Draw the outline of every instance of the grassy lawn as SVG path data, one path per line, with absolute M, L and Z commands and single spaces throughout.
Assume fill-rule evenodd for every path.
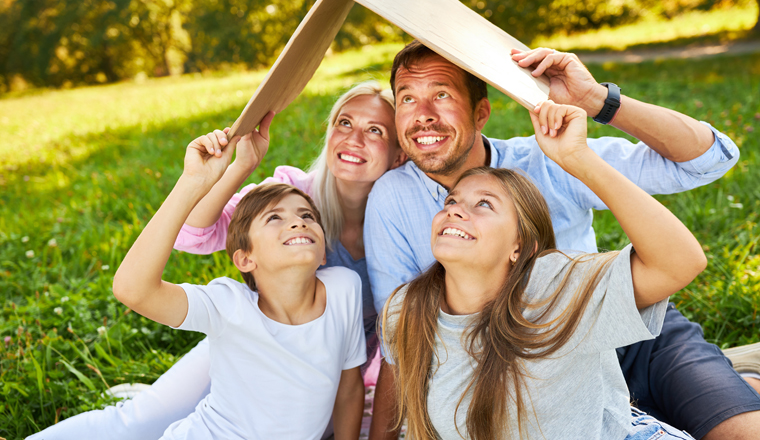
M 633 49 L 655 49 L 667 47 L 678 47 L 690 44 L 712 44 L 751 37 L 749 31 L 755 25 L 758 15 L 757 2 L 749 2 L 744 5 L 710 11 L 694 11 L 680 15 L 671 20 L 659 18 L 651 18 L 627 25 L 570 35 L 557 35 L 536 39 L 531 46 L 538 47 L 542 46 L 555 48 L 559 50 L 590 51 L 599 51 Z
M 0 334 L 4 341 L 0 348 L 0 437 L 20 438 L 76 413 L 98 408 L 109 400 L 101 396 L 106 387 L 125 382 L 152 382 L 202 336 L 170 329 L 131 313 L 111 296 L 112 276 L 124 254 L 180 175 L 185 145 L 196 136 L 233 122 L 265 72 L 240 73 L 190 76 L 59 91 L 39 91 L 0 98 L 0 130 L 5 136 L 0 148 Z M 707 339 L 727 347 L 759 340 L 760 256 L 757 248 L 760 176 L 757 171 L 760 124 L 760 54 L 692 61 L 678 60 L 628 66 L 608 64 L 590 69 L 597 79 L 619 83 L 627 95 L 678 110 L 710 122 L 733 138 L 743 151 L 740 163 L 717 183 L 683 194 L 659 198 L 694 231 L 708 253 L 710 266 L 698 279 L 672 299 L 687 316 L 703 324 Z M 387 83 L 391 59 L 400 46 L 388 45 L 329 57 L 304 93 L 274 120 L 270 153 L 250 181 L 260 181 L 281 163 L 305 167 L 320 149 L 328 110 L 341 90 L 353 83 L 373 77 Z M 198 256 L 176 253 L 164 273 L 168 281 L 205 283 L 219 276 L 237 276 L 225 253 Z M 494 113 L 484 132 L 493 138 L 530 135 L 529 115 L 516 103 L 492 90 Z M 621 248 L 626 239 L 609 213 L 599 213 L 594 224 L 602 248 Z M 620 135 L 615 129 L 591 124 L 591 136 Z

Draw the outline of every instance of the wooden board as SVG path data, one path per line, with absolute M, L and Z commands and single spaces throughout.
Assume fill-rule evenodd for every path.
M 540 102 L 548 99 L 549 82 L 547 77 L 534 78 L 527 69 L 520 68 L 511 58 L 510 49 L 528 50 L 526 46 L 456 0 L 355 0 L 402 29 L 450 61 L 487 82 L 531 110 Z M 352 0 L 318 0 L 301 23 L 228 134 L 229 138 L 252 131 L 269 111 L 281 112 L 298 96 L 312 77 L 354 3 Z
M 302 91 L 317 69 L 354 3 L 352 0 L 318 0 L 310 10 L 293 35 L 241 114 L 231 128 L 228 136 L 229 140 L 236 135 L 243 135 L 252 131 L 269 111 L 280 112 L 290 104 Z
M 535 79 L 527 69 L 519 67 L 511 58 L 510 49 L 515 48 L 526 51 L 528 47 L 498 28 L 457 0 L 356 0 L 356 2 L 366 7 L 402 29 L 448 60 L 489 83 L 531 111 L 540 102 L 548 99 L 549 81 L 545 75 Z

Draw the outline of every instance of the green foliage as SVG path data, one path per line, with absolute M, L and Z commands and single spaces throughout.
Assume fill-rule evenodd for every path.
M 5 0 L 0 3 L 0 93 L 26 85 L 55 87 L 109 82 L 134 77 L 152 77 L 233 67 L 254 68 L 272 63 L 315 1 L 305 0 Z M 753 0 L 612 0 L 461 0 L 467 5 L 510 34 L 525 42 L 559 33 L 565 34 L 631 23 L 647 17 L 672 17 L 690 10 L 735 6 L 745 7 Z M 357 5 L 352 10 L 332 46 L 338 50 L 382 42 L 399 42 L 404 35 L 401 31 L 367 9 Z
M 0 383 L 0 437 L 21 438 L 66 417 L 112 402 L 102 394 L 108 386 L 126 382 L 152 382 L 201 338 L 198 334 L 171 330 L 131 313 L 114 299 L 110 288 L 114 271 L 136 237 L 169 192 L 180 173 L 184 147 L 193 137 L 233 122 L 265 72 L 184 76 L 71 90 L 47 91 L 0 100 L 0 126 L 7 137 L 0 147 Z M 709 122 L 734 139 L 741 149 L 740 163 L 719 181 L 686 193 L 659 197 L 697 236 L 708 254 L 709 268 L 673 299 L 684 314 L 703 325 L 707 339 L 725 347 L 758 341 L 760 333 L 760 257 L 758 221 L 760 210 L 758 158 L 760 119 L 760 54 L 697 60 L 677 60 L 628 65 L 589 66 L 596 79 L 619 83 L 628 96 L 674 109 Z M 271 132 L 272 144 L 266 159 L 249 181 L 260 181 L 282 163 L 305 168 L 321 147 L 327 111 L 342 89 L 371 76 L 387 83 L 391 60 L 400 45 L 377 46 L 328 57 L 305 91 L 289 108 L 276 116 Z M 164 276 L 168 281 L 203 283 L 220 276 L 239 276 L 223 251 L 205 257 L 176 253 L 171 258 Z M 502 138 L 531 135 L 529 116 L 517 103 L 490 89 L 494 114 L 484 130 L 489 136 Z M 627 241 L 611 214 L 600 211 L 593 222 L 601 248 L 618 249 Z M 590 136 L 621 135 L 613 128 L 590 124 Z
M 645 18 L 635 23 L 609 28 L 605 27 L 577 34 L 567 35 L 561 33 L 546 37 L 539 37 L 534 40 L 534 45 L 553 48 L 565 51 L 628 50 L 646 50 L 693 45 L 726 43 L 751 37 L 751 31 L 757 20 L 759 6 L 753 2 L 744 6 L 706 11 L 692 11 L 684 13 L 672 19 L 658 16 Z

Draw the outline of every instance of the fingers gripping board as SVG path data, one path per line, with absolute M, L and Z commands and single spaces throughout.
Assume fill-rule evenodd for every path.
M 303 90 L 317 69 L 354 3 L 352 0 L 318 0 L 306 15 L 266 76 L 226 136 L 231 139 L 236 135 L 243 135 L 252 131 L 269 111 L 279 112 L 286 108 Z
M 549 89 L 549 80 L 544 76 L 537 78 L 533 77 L 529 70 L 519 67 L 511 58 L 511 49 L 529 50 L 528 47 L 476 13 L 457 0 L 355 0 L 360 4 L 371 10 L 402 29 L 439 54 L 461 68 L 484 80 L 528 109 L 533 110 L 538 103 L 548 99 Z
M 451 62 L 489 83 L 530 110 L 549 97 L 549 80 L 544 76 L 535 79 L 527 69 L 521 68 L 511 58 L 511 49 L 528 50 L 526 46 L 456 0 L 356 0 L 361 4 L 402 29 Z M 318 0 L 301 23 L 228 134 L 228 138 L 251 132 L 269 111 L 279 112 L 288 106 L 302 91 L 316 70 L 354 3 L 352 0 Z

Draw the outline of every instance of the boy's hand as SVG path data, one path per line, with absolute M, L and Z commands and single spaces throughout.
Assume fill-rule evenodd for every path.
M 557 104 L 548 100 L 539 104 L 530 114 L 536 135 L 536 139 L 544 154 L 567 171 L 575 164 L 582 160 L 583 155 L 591 151 L 587 143 L 587 116 L 585 111 L 578 107 Z
M 270 111 L 262 120 L 258 130 L 254 129 L 251 133 L 244 135 L 237 144 L 237 155 L 234 163 L 236 167 L 248 174 L 252 173 L 258 166 L 268 150 L 269 144 L 269 127 L 274 117 L 275 113 Z M 229 130 L 230 129 L 225 129 L 225 133 Z
M 225 131 L 217 130 L 207 135 L 198 137 L 188 145 L 184 161 L 184 168 L 183 175 L 199 179 L 206 185 L 210 187 L 214 185 L 222 176 L 230 163 L 232 155 L 235 150 L 236 145 L 241 138 L 236 136 L 228 143 L 225 133 L 230 128 L 226 128 Z

